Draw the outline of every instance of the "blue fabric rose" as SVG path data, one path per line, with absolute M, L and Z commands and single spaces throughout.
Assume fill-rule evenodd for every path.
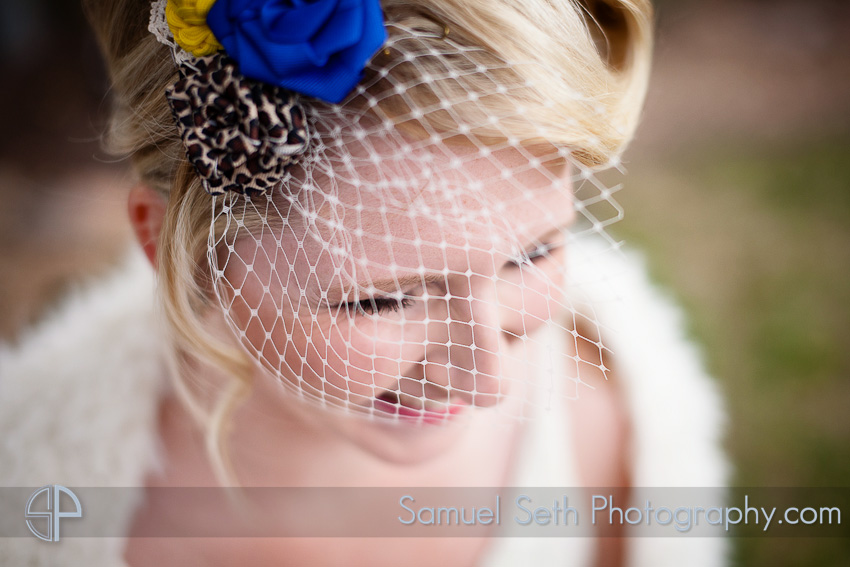
M 286 88 L 301 94 L 336 103 L 342 101 L 356 85 L 368 60 L 387 40 L 379 0 L 217 0 L 207 15 L 207 24 L 230 57 L 238 62 L 241 73 L 247 77 Z

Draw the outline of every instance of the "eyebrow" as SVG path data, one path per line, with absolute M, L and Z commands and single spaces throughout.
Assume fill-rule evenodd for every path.
M 389 278 L 372 281 L 370 285 L 361 287 L 373 287 L 378 290 L 389 291 L 400 290 L 421 283 L 427 284 L 432 283 L 439 283 L 445 281 L 448 274 L 436 273 L 429 274 L 411 274 L 403 275 L 393 278 Z
M 543 243 L 549 243 L 549 241 L 554 240 L 556 236 L 563 236 L 566 231 L 567 233 L 568 227 L 566 226 L 561 226 L 550 230 L 536 237 L 530 241 L 530 245 L 532 245 L 536 248 Z M 566 243 L 566 237 L 558 244 L 562 245 Z M 525 250 L 529 250 L 528 246 Z

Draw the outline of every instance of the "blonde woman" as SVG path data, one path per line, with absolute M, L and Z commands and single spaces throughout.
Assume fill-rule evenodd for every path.
M 75 298 L 17 349 L 3 351 L 2 423 L 14 465 L 1 473 L 7 485 L 140 486 L 112 511 L 123 538 L 65 541 L 61 562 L 90 565 L 220 565 L 281 563 L 295 565 L 532 565 L 721 565 L 723 541 L 626 538 L 624 526 L 600 527 L 583 538 L 519 539 L 478 538 L 358 539 L 141 537 L 190 524 L 201 533 L 231 520 L 153 498 L 156 488 L 209 486 L 284 487 L 723 486 L 719 402 L 691 347 L 683 340 L 676 311 L 648 285 L 639 263 L 617 251 L 602 229 L 620 212 L 609 191 L 594 180 L 592 171 L 616 162 L 636 126 L 648 74 L 652 15 L 647 2 L 421 0 L 293 3 L 264 0 L 90 0 L 85 3 L 111 73 L 115 106 L 108 139 L 114 152 L 130 157 L 139 182 L 129 195 L 129 216 L 145 258 L 134 255 L 114 277 Z M 21 541 L 3 551 L 9 564 L 56 564 L 55 551 Z M 344 507 L 335 518 L 345 526 L 375 521 L 378 511 Z M 10 407 L 38 397 L 41 419 Z

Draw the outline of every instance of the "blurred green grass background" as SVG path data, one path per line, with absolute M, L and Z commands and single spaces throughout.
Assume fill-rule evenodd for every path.
M 673 293 L 688 311 L 691 335 L 702 345 L 708 365 L 724 390 L 731 421 L 726 443 L 735 464 L 734 486 L 803 487 L 847 486 L 850 478 L 850 278 L 850 136 L 781 146 L 707 143 L 629 168 L 628 189 L 618 194 L 627 216 L 611 228 L 614 235 L 645 251 L 654 279 Z M 850 564 L 850 543 L 847 539 L 736 539 L 737 565 L 841 566 Z

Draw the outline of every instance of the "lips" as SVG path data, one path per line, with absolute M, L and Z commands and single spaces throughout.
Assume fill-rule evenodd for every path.
M 447 422 L 455 415 L 461 412 L 469 405 L 463 402 L 445 403 L 434 401 L 427 409 L 423 407 L 417 407 L 413 404 L 422 404 L 419 399 L 407 400 L 407 396 L 401 395 L 394 391 L 386 391 L 373 400 L 373 406 L 376 410 L 385 414 L 398 416 L 398 419 L 406 421 L 434 425 Z

